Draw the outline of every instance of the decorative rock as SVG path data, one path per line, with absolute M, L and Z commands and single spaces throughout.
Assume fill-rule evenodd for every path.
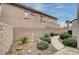
M 32 35 L 34 35 L 34 32 L 32 32 Z
M 31 50 L 26 51 L 29 53 L 31 53 Z
M 23 48 L 23 46 L 19 46 L 15 49 L 20 50 L 24 49 Z
M 41 52 L 38 52 L 39 55 L 41 55 Z
M 34 37 L 31 38 L 34 39 Z
M 33 32 L 32 35 L 34 35 Z
M 31 42 L 35 41 L 33 40 L 32 38 Z

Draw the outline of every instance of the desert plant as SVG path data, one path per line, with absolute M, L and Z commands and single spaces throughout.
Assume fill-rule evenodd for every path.
M 20 39 L 23 45 L 24 44 L 28 41 L 28 38 L 26 37 L 21 37 Z
M 47 33 L 43 36 L 48 38 L 49 36 L 49 34 Z
M 51 32 L 50 35 L 52 38 L 54 35 L 54 33 Z
M 74 47 L 76 48 L 77 46 L 77 41 L 76 40 L 71 38 L 68 38 L 63 40 L 63 44 L 67 46 Z
M 60 35 L 56 33 L 56 34 L 53 35 L 55 36 Z
M 36 49 L 42 50 L 46 50 L 48 47 L 48 42 L 44 41 L 39 41 L 41 42 L 38 42 L 36 47 L 38 48 Z
M 67 25 L 67 30 L 69 27 L 70 23 L 73 23 L 69 20 L 66 20 L 65 22 Z
M 60 38 L 63 39 L 70 37 L 70 35 L 69 34 L 65 32 L 65 33 L 60 34 Z
M 49 37 L 41 37 L 40 39 L 49 43 L 51 43 L 51 38 Z

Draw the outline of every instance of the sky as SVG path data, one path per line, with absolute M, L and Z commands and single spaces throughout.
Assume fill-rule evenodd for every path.
M 27 4 L 23 4 L 25 5 L 35 9 L 43 12 L 48 14 L 49 15 L 53 16 L 57 18 L 58 18 L 58 22 L 62 28 L 64 26 L 66 25 L 64 24 L 66 20 L 73 20 L 77 18 L 77 4 L 75 3 L 25 3 Z

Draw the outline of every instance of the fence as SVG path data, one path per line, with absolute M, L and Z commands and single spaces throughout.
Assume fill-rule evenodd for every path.
M 0 22 L 0 54 L 2 55 L 6 54 L 6 51 L 7 53 L 10 47 L 13 42 L 13 27 L 10 26 L 6 24 Z
M 49 33 L 52 32 L 60 34 L 60 33 L 67 32 L 67 29 L 55 29 L 43 28 L 24 28 L 16 27 L 12 30 L 14 31 L 13 35 L 14 33 L 13 37 L 14 35 L 14 40 L 19 40 L 20 37 L 25 36 L 29 38 L 30 39 L 38 39 L 44 35 L 45 33 Z

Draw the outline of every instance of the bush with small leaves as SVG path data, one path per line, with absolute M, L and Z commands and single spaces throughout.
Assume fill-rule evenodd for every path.
M 60 35 L 58 34 L 54 34 L 54 36 Z
M 46 38 L 48 37 L 41 37 L 40 39 L 49 43 L 51 43 L 51 38 L 50 37 Z
M 69 38 L 71 36 L 67 33 L 63 33 L 61 34 L 60 35 L 61 40 L 62 39 Z
M 76 48 L 77 46 L 77 41 L 76 40 L 71 38 L 66 38 L 68 39 L 64 39 L 63 42 L 64 45 Z
M 23 45 L 24 44 L 28 41 L 28 38 L 26 37 L 21 37 L 20 39 Z
M 48 35 L 47 33 L 43 36 L 47 38 L 50 37 L 49 34 Z
M 36 47 L 38 48 L 36 49 L 42 50 L 46 50 L 48 47 L 48 42 L 44 41 L 39 41 L 41 42 L 38 42 Z
M 51 32 L 50 35 L 52 38 L 54 35 L 54 33 Z

